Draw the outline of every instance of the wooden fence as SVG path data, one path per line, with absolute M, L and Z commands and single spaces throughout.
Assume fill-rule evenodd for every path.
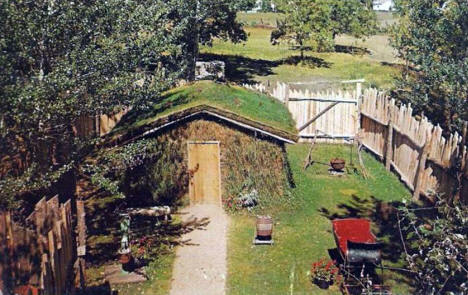
M 395 100 L 388 98 L 385 94 L 373 89 L 369 89 L 364 92 L 360 105 L 361 127 L 360 138 L 365 146 L 384 161 L 388 169 L 393 168 L 403 181 L 414 193 L 416 198 L 421 193 L 426 195 L 431 191 L 437 191 L 452 195 L 457 185 L 455 174 L 459 167 L 460 159 L 466 159 L 462 163 L 465 174 L 463 181 L 467 183 L 468 168 L 465 164 L 468 158 L 466 147 L 461 148 L 462 137 L 456 133 L 451 134 L 449 138 L 443 137 L 443 131 L 439 126 L 435 126 L 424 117 L 417 119 L 412 115 L 413 111 L 410 105 L 397 106 Z M 466 189 L 462 194 L 468 196 Z
M 76 121 L 75 125 L 77 136 L 82 137 L 86 137 L 92 135 L 103 136 L 109 133 L 120 121 L 125 114 L 131 109 L 126 108 L 122 110 L 113 114 L 108 115 L 86 116 L 82 116 Z
M 321 142 L 341 143 L 353 139 L 359 129 L 358 114 L 358 106 L 359 88 L 355 91 L 344 91 L 340 90 L 332 91 L 321 91 L 317 92 L 306 90 L 301 90 L 295 89 L 284 83 L 277 83 L 276 87 L 268 88 L 262 84 L 250 85 L 244 85 L 247 89 L 268 93 L 282 102 L 287 106 L 297 124 L 297 128 L 300 130 L 299 135 L 302 141 L 308 141 L 313 138 Z M 310 125 L 306 123 L 313 121 Z
M 414 193 L 415 197 L 419 197 L 420 193 L 427 195 L 429 191 L 438 191 L 451 196 L 459 184 L 456 175 L 461 161 L 462 168 L 465 172 L 461 178 L 462 186 L 461 196 L 468 200 L 468 154 L 465 147 L 461 148 L 462 137 L 456 133 L 451 134 L 447 139 L 443 135 L 443 131 L 439 126 L 435 126 L 425 118 L 416 119 L 413 115 L 413 110 L 410 105 L 397 106 L 395 101 L 389 98 L 385 93 L 372 89 L 367 89 L 362 93 L 359 82 L 355 91 L 335 91 L 317 92 L 294 90 L 286 83 L 279 83 L 273 87 L 267 87 L 261 84 L 243 86 L 249 89 L 270 94 L 286 105 L 297 123 L 301 140 L 305 141 L 316 136 L 323 142 L 341 143 L 345 139 L 354 139 L 357 134 L 364 146 L 384 161 L 388 171 L 392 168 L 399 175 L 401 179 Z M 310 121 L 314 122 L 302 130 L 299 130 Z M 337 104 L 322 114 L 322 112 L 337 102 Z
M 34 212 L 26 220 L 26 225 L 22 226 L 13 221 L 10 212 L 0 212 L 0 289 L 4 295 L 13 294 L 13 290 L 22 294 L 28 294 L 25 289 L 30 288 L 40 292 L 45 295 L 59 295 L 70 294 L 74 289 L 74 282 L 73 267 L 76 260 L 76 250 L 74 234 L 72 223 L 72 205 L 70 200 L 63 204 L 59 204 L 58 196 L 47 201 L 43 199 L 36 204 Z

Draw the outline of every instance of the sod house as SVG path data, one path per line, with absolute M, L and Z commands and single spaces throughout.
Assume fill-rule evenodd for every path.
M 285 144 L 294 144 L 297 140 L 295 124 L 287 108 L 274 98 L 234 86 L 205 81 L 201 81 L 171 90 L 164 94 L 161 100 L 154 104 L 152 110 L 144 112 L 131 110 L 107 138 L 112 145 L 124 145 L 144 139 L 151 139 L 157 141 L 159 151 L 152 165 L 159 167 L 158 174 L 167 174 L 165 178 L 158 179 L 159 185 L 171 188 L 163 191 L 162 200 L 188 197 L 189 203 L 204 203 L 223 204 L 228 208 L 243 206 L 240 200 L 246 196 L 253 196 L 261 204 L 283 196 L 285 188 L 293 183 L 285 153 Z

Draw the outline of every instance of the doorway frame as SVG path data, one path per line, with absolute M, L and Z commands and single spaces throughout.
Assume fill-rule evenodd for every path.
M 219 204 L 218 204 L 222 209 L 222 183 L 221 162 L 221 150 L 220 141 L 212 141 L 206 140 L 208 141 L 198 140 L 188 140 L 187 143 L 187 166 L 188 170 L 190 166 L 190 158 L 189 145 L 192 144 L 216 144 L 218 147 L 218 170 L 219 176 L 218 174 L 219 179 L 218 188 Z M 190 189 L 191 191 L 190 178 L 189 181 L 189 196 L 190 206 L 193 206 L 192 201 L 190 198 Z

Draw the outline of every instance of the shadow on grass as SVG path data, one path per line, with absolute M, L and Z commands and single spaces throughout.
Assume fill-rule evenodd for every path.
M 311 68 L 329 68 L 333 64 L 329 62 L 328 62 L 321 58 L 319 58 L 312 56 L 305 56 L 302 60 L 300 56 L 291 56 L 282 60 L 281 59 L 281 64 L 294 65 L 300 65 L 307 66 Z
M 363 47 L 359 47 L 348 45 L 335 45 L 335 52 L 340 53 L 345 53 L 355 55 L 370 55 L 371 53 L 372 52 L 368 49 Z
M 272 61 L 261 59 L 254 59 L 236 55 L 210 54 L 206 53 L 200 55 L 200 60 L 207 61 L 219 60 L 225 62 L 225 71 L 226 79 L 233 82 L 251 83 L 255 82 L 252 79 L 256 76 L 267 76 L 275 74 L 272 69 L 282 64 L 278 61 Z
M 365 218 L 370 220 L 378 238 L 385 241 L 382 253 L 382 258 L 394 262 L 398 262 L 400 259 L 403 251 L 400 238 L 397 222 L 396 208 L 400 207 L 403 204 L 399 202 L 393 202 L 389 203 L 379 200 L 374 197 L 367 198 L 363 198 L 353 195 L 349 202 L 337 204 L 337 212 L 330 212 L 328 209 L 324 208 L 319 209 L 320 214 L 330 220 L 348 218 Z
M 311 67 L 316 68 L 326 67 L 327 68 L 331 66 L 331 64 L 323 59 L 311 56 L 306 56 L 302 61 L 299 56 L 292 56 L 279 60 L 272 61 L 263 59 L 256 59 L 235 55 L 213 54 L 204 53 L 200 55 L 200 60 L 207 61 L 219 60 L 225 62 L 225 70 L 226 78 L 228 81 L 240 83 L 256 83 L 253 79 L 256 76 L 265 76 L 274 75 L 273 68 L 283 65 L 298 65 L 300 64 Z
M 377 238 L 383 243 L 382 254 L 382 259 L 388 262 L 399 263 L 403 260 L 402 256 L 404 251 L 402 245 L 398 227 L 397 208 L 403 205 L 401 202 L 386 202 L 379 200 L 373 196 L 369 198 L 363 198 L 353 195 L 349 202 L 337 204 L 336 211 L 332 212 L 326 208 L 319 209 L 320 214 L 330 220 L 348 218 L 365 218 L 371 221 L 373 230 L 376 234 Z M 407 277 L 408 273 L 403 271 L 393 270 L 402 276 L 395 280 L 411 286 L 411 280 Z M 329 254 L 332 259 L 336 258 L 339 254 L 337 249 L 330 249 Z
M 404 64 L 396 63 L 392 63 L 383 61 L 380 63 L 382 66 L 386 66 L 391 67 L 398 70 L 402 72 L 410 70 L 413 70 L 410 68 L 406 68 L 408 67 Z
M 129 207 L 125 201 L 120 199 L 110 199 L 112 200 L 98 206 L 88 204 L 87 209 L 88 213 L 87 217 L 88 239 L 88 249 L 86 258 L 88 266 L 98 267 L 108 264 L 116 260 L 119 247 L 120 247 L 120 224 L 121 218 L 119 214 Z M 152 248 L 157 249 L 171 248 L 178 245 L 192 245 L 190 240 L 180 240 L 182 235 L 195 230 L 204 230 L 210 221 L 207 217 L 199 219 L 195 218 L 190 219 L 185 222 L 173 222 L 172 218 L 168 221 L 164 221 L 164 217 L 142 216 L 132 216 L 130 231 L 130 243 L 137 248 L 144 247 L 149 240 Z M 130 207 L 137 206 L 133 202 Z M 168 253 L 154 253 L 163 255 Z

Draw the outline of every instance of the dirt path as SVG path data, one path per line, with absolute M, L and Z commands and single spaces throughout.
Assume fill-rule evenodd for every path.
M 203 218 L 208 218 L 209 223 L 205 226 L 194 230 L 184 235 L 182 239 L 185 243 L 177 248 L 173 272 L 173 278 L 170 295 L 224 295 L 227 270 L 226 262 L 227 254 L 227 240 L 228 217 L 220 206 L 206 204 L 189 207 L 182 210 L 183 222 L 198 221 L 203 221 Z

